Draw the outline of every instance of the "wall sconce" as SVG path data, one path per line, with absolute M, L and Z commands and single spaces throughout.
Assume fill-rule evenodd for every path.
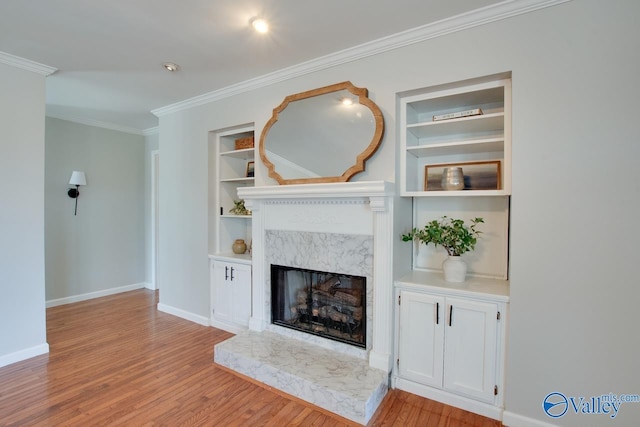
M 70 188 L 67 193 L 69 197 L 76 199 L 75 202 L 75 208 L 74 215 L 77 215 L 77 205 L 79 194 L 80 196 L 79 189 L 79 185 L 86 185 L 86 178 L 84 172 L 78 171 L 73 171 L 69 183 L 71 185 L 75 185 L 77 188 Z

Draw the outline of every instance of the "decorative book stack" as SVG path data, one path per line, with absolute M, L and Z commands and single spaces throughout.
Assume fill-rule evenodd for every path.
M 458 112 L 442 114 L 433 116 L 433 121 L 438 121 L 466 117 L 478 115 L 483 115 L 481 108 L 477 108 Z

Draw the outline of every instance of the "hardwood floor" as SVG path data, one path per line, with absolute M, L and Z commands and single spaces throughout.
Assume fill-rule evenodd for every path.
M 47 309 L 47 328 L 50 353 L 0 368 L 0 426 L 155 426 L 342 426 L 353 425 L 346 420 L 307 403 L 238 377 L 213 363 L 213 345 L 232 335 L 217 329 L 198 325 L 156 310 L 157 293 L 144 289 Z M 502 426 L 499 422 L 397 390 L 391 390 L 369 425 L 374 426 Z

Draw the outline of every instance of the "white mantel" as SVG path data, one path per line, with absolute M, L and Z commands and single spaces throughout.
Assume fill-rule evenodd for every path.
M 383 181 L 368 182 L 360 182 L 253 187 L 240 188 L 237 195 L 245 201 L 245 206 L 252 211 L 253 260 L 252 297 L 252 313 L 250 329 L 263 332 L 270 321 L 265 301 L 268 294 L 267 282 L 270 267 L 265 260 L 265 230 L 283 229 L 300 231 L 373 235 L 373 311 L 371 344 L 368 356 L 371 367 L 391 372 L 393 360 L 393 279 L 392 274 L 393 206 L 394 184 Z
M 320 184 L 307 184 L 249 187 L 240 188 L 238 192 L 240 196 L 244 198 L 245 202 L 251 200 L 299 199 L 307 199 L 311 198 L 326 199 L 342 199 L 368 197 L 371 198 L 393 196 L 395 184 L 384 181 L 364 181 L 362 182 L 330 183 Z

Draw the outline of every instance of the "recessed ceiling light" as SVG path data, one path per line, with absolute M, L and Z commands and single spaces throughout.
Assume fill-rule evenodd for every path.
M 167 62 L 163 64 L 163 67 L 167 70 L 171 72 L 174 72 L 179 70 L 179 65 L 174 63 L 168 62 Z
M 257 17 L 253 17 L 250 21 L 251 24 L 256 31 L 263 34 L 268 32 L 269 30 L 269 26 L 266 20 L 262 18 Z

